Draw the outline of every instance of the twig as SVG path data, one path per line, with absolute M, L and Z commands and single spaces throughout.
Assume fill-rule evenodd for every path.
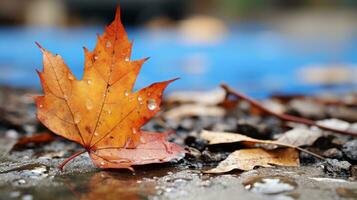
M 322 125 L 319 124 L 314 121 L 300 117 L 298 117 L 286 114 L 280 114 L 270 110 L 264 107 L 257 101 L 243 94 L 236 91 L 225 84 L 222 84 L 221 87 L 229 94 L 231 94 L 248 102 L 253 106 L 257 108 L 267 114 L 271 115 L 284 121 L 288 121 L 307 125 L 311 126 L 315 126 L 321 129 L 345 135 L 353 136 L 357 136 L 357 132 L 346 131 L 338 129 L 332 128 Z
M 70 161 L 80 155 L 86 152 L 87 152 L 87 150 L 83 150 L 81 151 L 80 151 L 74 154 L 61 163 L 58 167 L 62 172 L 64 166 Z

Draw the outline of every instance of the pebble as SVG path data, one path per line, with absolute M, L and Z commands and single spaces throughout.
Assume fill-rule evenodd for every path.
M 356 162 L 357 160 L 357 139 L 355 139 L 353 140 L 348 142 L 343 145 L 342 150 L 346 157 L 350 159 L 351 161 Z
M 325 172 L 332 176 L 337 177 L 348 177 L 350 174 L 350 169 L 352 165 L 347 161 L 339 161 L 336 159 L 326 159 L 326 162 L 324 166 L 325 168 Z
M 207 142 L 201 139 L 199 139 L 193 136 L 187 136 L 185 139 L 184 143 L 190 147 L 196 148 L 197 150 L 202 151 L 206 148 L 207 144 Z
M 336 148 L 331 148 L 323 152 L 323 156 L 328 158 L 332 158 L 339 159 L 339 160 L 343 158 L 343 153 L 339 150 Z
M 202 156 L 201 156 L 203 161 L 208 162 L 219 162 L 223 160 L 227 157 L 225 154 L 221 153 L 214 153 L 207 150 L 205 150 L 202 152 Z

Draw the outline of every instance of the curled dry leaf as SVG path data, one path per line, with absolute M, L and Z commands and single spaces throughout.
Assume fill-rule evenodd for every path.
M 35 144 L 39 144 L 48 143 L 54 141 L 55 139 L 54 135 L 48 132 L 40 132 L 42 133 L 37 133 L 31 136 L 22 137 L 16 142 L 15 147 L 19 147 L 24 146 L 31 143 Z
M 296 146 L 302 146 L 311 145 L 319 138 L 323 136 L 323 133 L 319 130 L 312 130 L 301 128 L 295 128 L 293 129 L 288 131 L 283 134 L 276 142 L 288 144 Z
M 220 88 L 218 88 L 208 91 L 180 91 L 171 93 L 166 99 L 167 102 L 188 103 L 194 103 L 202 105 L 208 105 L 212 106 L 213 105 L 217 105 L 223 101 L 224 101 L 226 95 L 224 90 Z
M 264 147 L 264 146 L 269 148 L 267 149 L 272 149 L 271 147 L 275 148 L 280 147 L 286 147 L 295 148 L 304 152 L 309 153 L 317 157 L 322 158 L 322 157 L 315 154 L 311 152 L 309 152 L 292 144 L 282 142 L 273 140 L 263 140 L 251 138 L 247 136 L 240 134 L 236 133 L 220 132 L 216 132 L 204 130 L 201 133 L 201 138 L 208 141 L 210 145 L 219 144 L 230 143 L 234 143 L 239 142 L 251 147 L 257 146 Z
M 139 146 L 148 147 L 143 145 L 142 138 L 146 139 L 147 135 L 143 134 L 139 129 L 159 111 L 163 91 L 173 80 L 156 83 L 133 93 L 133 87 L 142 65 L 147 59 L 135 60 L 130 60 L 132 45 L 128 38 L 120 19 L 120 13 L 118 7 L 115 19 L 105 30 L 104 34 L 98 37 L 96 48 L 91 52 L 85 48 L 85 62 L 83 78 L 79 80 L 75 77 L 59 55 L 54 55 L 40 46 L 43 56 L 43 62 L 44 68 L 42 72 L 38 72 L 44 92 L 44 96 L 35 97 L 36 105 L 38 109 L 37 116 L 40 121 L 52 131 L 58 135 L 78 143 L 86 149 L 72 156 L 69 160 L 85 152 L 89 153 L 91 157 L 98 157 L 102 159 L 93 159 L 94 163 L 101 168 L 123 168 L 122 160 L 123 150 L 127 154 L 126 149 L 134 149 Z M 179 155 L 183 149 L 162 139 L 162 135 L 150 136 L 167 146 L 174 146 L 172 151 L 162 150 L 166 152 L 158 155 L 158 159 L 152 159 L 153 162 L 163 162 Z M 133 165 L 148 163 L 144 155 L 138 155 L 126 162 L 125 169 Z M 168 158 L 161 158 L 165 153 L 169 153 Z M 68 162 L 67 159 L 60 167 Z M 103 162 L 112 164 L 102 164 Z
M 258 148 L 252 149 L 246 149 L 238 150 L 230 154 L 225 160 L 221 161 L 217 167 L 204 172 L 207 173 L 222 173 L 231 171 L 234 169 L 245 170 L 251 170 L 255 167 L 259 166 L 264 167 L 271 167 L 275 165 L 282 166 L 292 166 L 296 167 L 299 166 L 299 154 L 297 150 L 292 148 L 286 148 L 271 150 L 266 150 Z
M 207 131 L 202 131 L 201 136 L 202 139 L 208 140 L 209 144 L 213 145 L 214 144 L 241 143 L 249 147 L 263 147 L 259 148 L 238 150 L 229 155 L 228 158 L 220 163 L 217 168 L 207 171 L 207 173 L 221 173 L 230 171 L 233 169 L 249 170 L 254 168 L 256 166 L 261 166 L 266 167 L 272 164 L 286 166 L 299 166 L 299 155 L 297 150 L 299 150 L 314 156 L 321 159 L 325 159 L 323 157 L 294 145 L 283 143 L 277 141 L 269 140 L 260 140 L 236 133 L 217 132 Z M 277 149 L 279 147 L 289 147 L 282 149 L 281 148 Z
M 174 120 L 178 120 L 184 117 L 201 116 L 205 116 L 222 117 L 224 116 L 226 112 L 223 108 L 216 106 L 208 106 L 197 104 L 184 104 L 171 109 L 165 112 L 163 115 L 165 118 Z

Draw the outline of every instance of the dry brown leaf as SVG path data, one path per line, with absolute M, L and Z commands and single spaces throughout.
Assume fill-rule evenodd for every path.
M 210 145 L 226 143 L 230 143 L 241 142 L 248 143 L 252 145 L 254 145 L 258 143 L 265 144 L 279 145 L 280 146 L 293 147 L 290 145 L 286 144 L 282 144 L 272 140 L 262 140 L 251 138 L 247 136 L 236 133 L 223 132 L 219 132 L 203 130 L 201 133 L 201 138 L 208 141 Z
M 219 163 L 219 165 L 215 168 L 204 172 L 207 173 L 222 173 L 232 171 L 233 169 L 246 170 L 251 170 L 255 167 L 259 166 L 264 167 L 271 167 L 275 165 L 282 166 L 292 166 L 296 167 L 299 166 L 299 155 L 297 150 L 292 148 L 288 148 L 271 150 L 266 150 L 258 148 L 252 149 L 246 149 L 238 150 L 229 155 L 226 159 Z
M 185 104 L 187 105 L 182 105 L 174 108 L 168 111 L 163 114 L 165 118 L 169 119 L 178 120 L 184 117 L 199 116 L 206 116 L 223 117 L 226 113 L 224 109 L 220 107 L 216 106 L 208 106 L 196 104 Z
M 323 157 L 312 152 L 306 150 L 297 146 L 292 145 L 290 144 L 277 141 L 269 140 L 262 140 L 251 138 L 247 136 L 236 133 L 220 132 L 216 132 L 203 130 L 201 133 L 201 138 L 205 140 L 207 140 L 210 145 L 218 144 L 233 143 L 241 143 L 247 146 L 252 147 L 262 147 L 266 149 L 274 149 L 280 147 L 287 147 L 296 149 L 321 159 L 324 160 L 324 158 Z
M 300 128 L 295 128 L 293 129 L 288 131 L 283 134 L 276 142 L 288 144 L 296 146 L 300 146 L 311 145 L 319 138 L 323 135 L 321 131 L 319 130 L 312 130 Z

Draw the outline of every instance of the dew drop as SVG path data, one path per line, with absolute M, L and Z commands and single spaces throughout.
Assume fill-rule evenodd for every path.
M 65 100 L 68 100 L 68 97 L 65 93 L 63 97 Z
M 125 91 L 124 94 L 125 96 L 129 96 L 129 92 L 127 91 Z
M 87 99 L 86 103 L 86 107 L 89 111 L 90 110 L 93 108 L 93 102 L 89 99 Z
M 113 111 L 109 110 L 106 112 L 110 115 L 113 113 L 111 112 Z
M 155 99 L 149 99 L 148 102 L 147 106 L 149 110 L 153 111 L 154 110 L 158 107 L 157 106 Z
M 100 133 L 96 132 L 95 131 L 94 136 L 98 136 L 99 134 Z
M 38 106 L 41 108 L 43 108 L 43 105 L 41 104 Z
M 97 60 L 98 58 L 98 56 L 96 54 L 94 57 L 94 60 Z
M 135 134 L 137 133 L 137 130 L 134 128 L 132 128 L 132 133 Z
M 108 48 L 110 48 L 112 45 L 110 41 L 107 41 L 106 46 Z
M 68 76 L 69 81 L 70 80 L 74 80 L 74 76 L 70 74 Z
M 143 138 L 145 137 L 140 137 L 140 142 L 142 143 L 146 143 L 145 139 Z
M 142 101 L 142 97 L 140 96 L 137 97 L 137 98 L 139 102 Z
M 101 166 L 105 165 L 105 162 L 103 161 L 101 162 L 100 163 Z
M 81 121 L 81 117 L 79 113 L 75 113 L 74 116 L 74 123 L 77 124 Z
M 92 84 L 92 80 L 91 79 L 87 79 L 87 84 L 91 85 Z
M 125 61 L 128 62 L 129 60 L 128 56 L 127 58 L 126 56 Z

